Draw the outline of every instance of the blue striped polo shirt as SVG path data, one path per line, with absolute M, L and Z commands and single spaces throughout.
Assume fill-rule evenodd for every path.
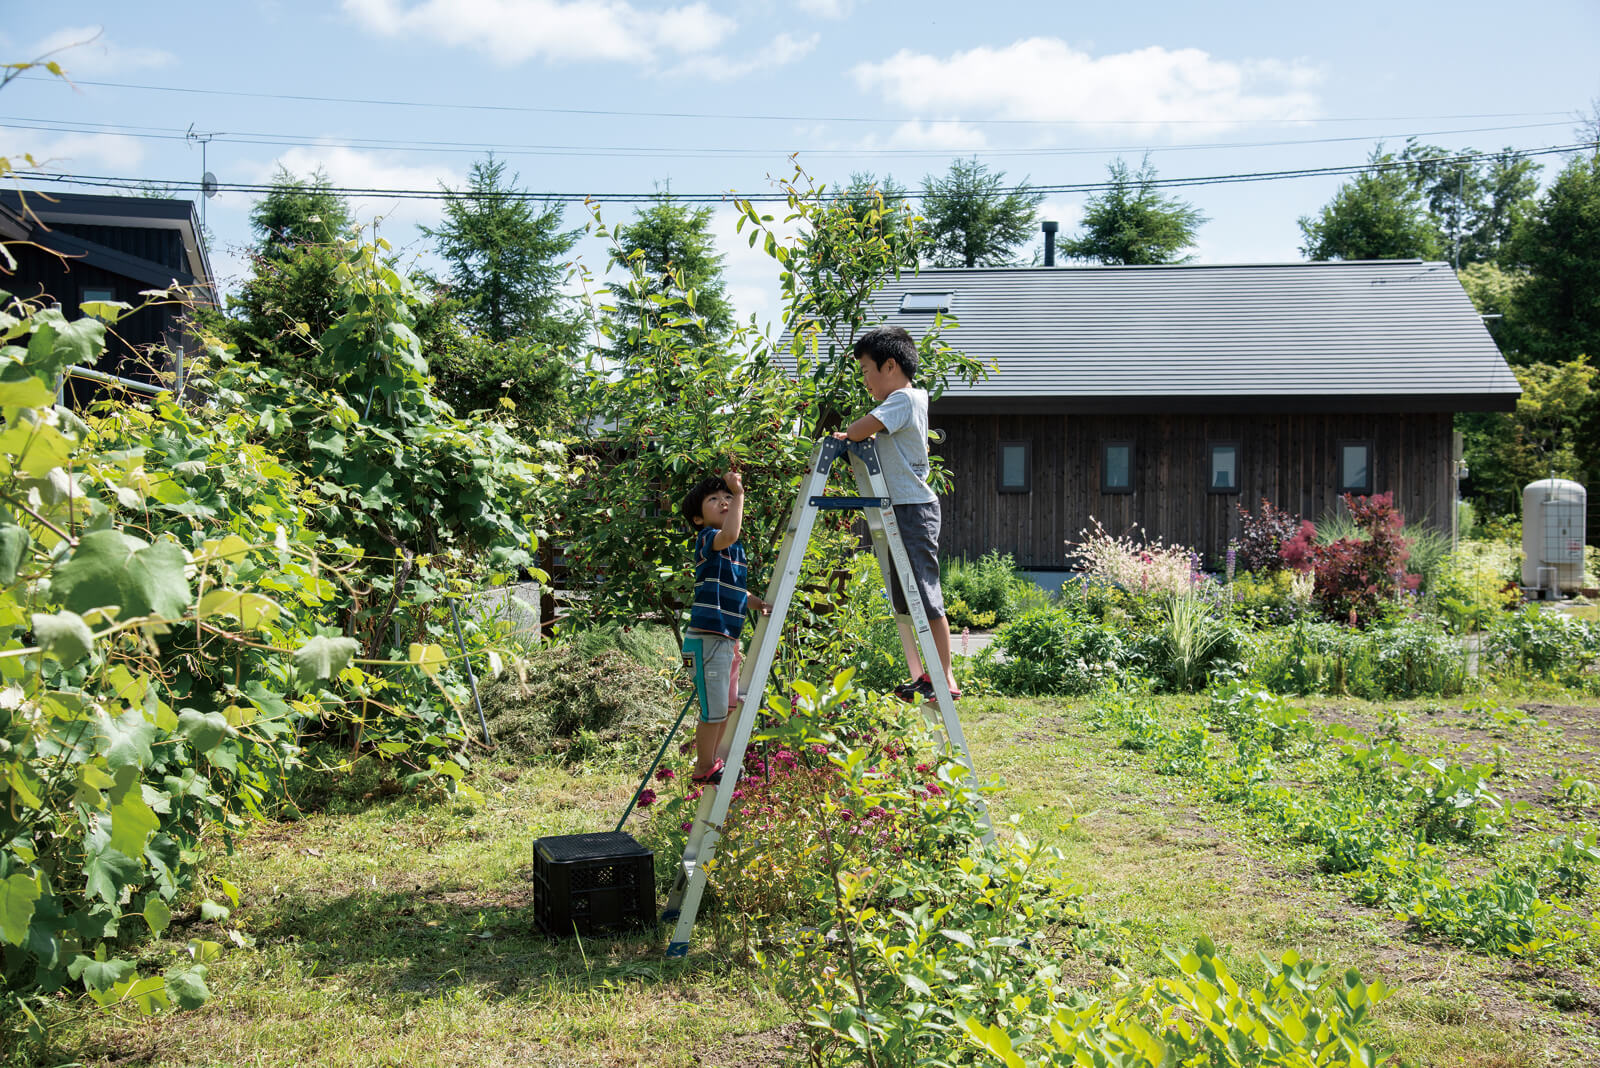
M 745 550 L 739 541 L 719 552 L 712 547 L 719 530 L 707 527 L 701 529 L 696 536 L 694 548 L 694 568 L 695 588 L 688 628 L 738 638 L 742 633 L 748 601 L 747 583 L 748 567 Z

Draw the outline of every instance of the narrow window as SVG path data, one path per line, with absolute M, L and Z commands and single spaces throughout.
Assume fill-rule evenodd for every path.
M 1110 494 L 1133 493 L 1134 450 L 1132 442 L 1124 441 L 1105 442 L 1102 453 L 1102 493 Z
M 998 488 L 1000 493 L 1027 493 L 1031 491 L 1031 479 L 1030 446 L 1028 442 L 1011 441 L 999 443 L 999 455 Z
M 1366 441 L 1343 441 L 1338 444 L 1339 470 L 1339 492 L 1370 495 L 1373 490 L 1371 463 L 1371 443 Z
M 1211 493 L 1239 493 L 1239 476 L 1238 463 L 1239 449 L 1237 443 L 1214 443 L 1209 446 L 1209 456 L 1207 490 Z

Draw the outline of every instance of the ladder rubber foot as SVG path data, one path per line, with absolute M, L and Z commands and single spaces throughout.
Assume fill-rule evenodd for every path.
M 665 956 L 669 959 L 678 958 L 686 958 L 689 946 L 689 942 L 673 942 L 668 945 Z

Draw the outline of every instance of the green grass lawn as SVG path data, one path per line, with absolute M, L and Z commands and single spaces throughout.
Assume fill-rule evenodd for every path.
M 172 1065 L 763 1065 L 804 1062 L 793 1050 L 804 1036 L 753 966 L 715 952 L 705 930 L 688 962 L 663 961 L 666 928 L 629 938 L 553 941 L 539 934 L 532 921 L 531 842 L 541 835 L 611 829 L 633 785 L 622 772 L 575 774 L 548 765 L 516 766 L 488 761 L 474 769 L 480 803 L 359 794 L 299 822 L 257 827 L 210 868 L 242 891 L 232 923 L 249 946 L 235 946 L 219 926 L 192 920 L 146 950 L 147 971 L 159 971 L 191 937 L 218 940 L 228 947 L 209 972 L 213 1000 L 195 1012 L 148 1019 L 60 998 L 48 1009 L 49 1039 L 11 1046 L 5 1064 Z M 1001 784 L 990 801 L 998 818 L 1018 813 L 1023 832 L 1061 848 L 1093 914 L 1117 934 L 1112 958 L 1073 961 L 1077 981 L 1099 990 L 1167 967 L 1159 951 L 1210 933 L 1241 977 L 1260 974 L 1258 956 L 1292 949 L 1400 988 L 1377 1012 L 1372 1034 L 1418 1064 L 1482 1066 L 1600 1064 L 1600 991 L 1591 940 L 1552 963 L 1532 966 L 1419 937 L 1386 913 L 1354 904 L 1346 880 L 1320 873 L 1305 848 L 1205 797 L 1183 778 L 1156 774 L 1149 757 L 1119 748 L 1117 732 L 1094 729 L 1083 701 L 969 699 L 960 705 L 978 767 Z M 1531 848 L 1550 830 L 1595 823 L 1595 809 L 1549 804 L 1554 784 L 1574 770 L 1600 783 L 1600 708 L 1553 704 L 1533 711 L 1546 722 L 1514 725 L 1462 710 L 1461 701 L 1403 707 L 1407 745 L 1499 757 L 1505 769 L 1495 788 L 1531 803 L 1504 849 Z M 1383 710 L 1358 702 L 1311 699 L 1312 715 L 1374 729 Z M 1169 699 L 1161 712 L 1176 721 L 1197 715 L 1198 699 Z

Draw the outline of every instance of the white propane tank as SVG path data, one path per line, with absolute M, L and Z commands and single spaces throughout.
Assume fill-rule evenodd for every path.
M 1581 587 L 1586 535 L 1586 489 L 1581 485 L 1571 480 L 1548 478 L 1528 483 L 1522 494 L 1523 544 L 1522 586 L 1542 590 L 1544 596 L 1557 597 Z

